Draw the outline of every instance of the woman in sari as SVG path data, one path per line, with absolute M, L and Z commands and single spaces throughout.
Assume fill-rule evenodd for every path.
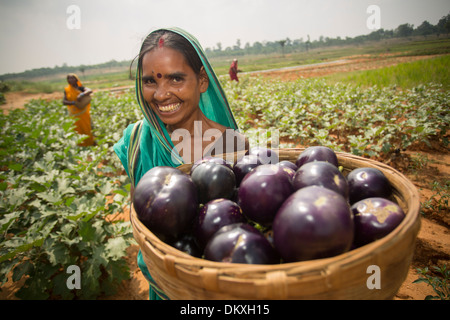
M 229 73 L 230 79 L 231 81 L 235 80 L 235 81 L 239 82 L 238 76 L 238 72 L 240 72 L 242 71 L 238 69 L 238 60 L 234 58 L 230 66 Z
M 248 149 L 248 142 L 244 135 L 238 132 L 238 127 L 222 88 L 199 43 L 192 35 L 178 28 L 158 29 L 149 34 L 143 43 L 138 57 L 136 81 L 136 96 L 144 118 L 136 123 L 130 125 L 124 130 L 124 134 L 114 148 L 132 182 L 131 194 L 142 176 L 154 166 L 169 166 L 176 167 L 184 163 L 191 163 L 206 156 Z M 138 264 L 150 285 L 150 300 L 168 298 L 153 280 L 143 260 L 142 253 L 138 253 Z
M 65 87 L 64 95 L 63 104 L 67 105 L 69 115 L 76 119 L 75 125 L 75 129 L 79 134 L 83 134 L 88 136 L 79 146 L 90 146 L 94 144 L 94 138 L 92 132 L 92 125 L 91 121 L 90 112 L 91 104 L 89 103 L 86 105 L 80 104 L 81 100 L 85 97 L 92 95 L 92 90 L 83 86 L 76 74 L 68 74 L 67 77 L 68 86 Z

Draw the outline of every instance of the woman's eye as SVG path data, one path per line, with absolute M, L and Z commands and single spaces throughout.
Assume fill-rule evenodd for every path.
M 183 80 L 182 77 L 176 76 L 174 77 L 172 77 L 172 81 L 175 83 L 178 83 L 182 81 Z
M 145 78 L 147 79 L 143 79 L 143 83 L 147 85 L 152 84 L 156 83 L 154 82 L 156 81 L 152 78 Z

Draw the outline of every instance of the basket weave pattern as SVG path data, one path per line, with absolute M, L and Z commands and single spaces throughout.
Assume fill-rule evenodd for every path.
M 340 164 L 344 169 L 344 175 L 357 167 L 374 167 L 380 169 L 389 180 L 394 190 L 394 198 L 406 213 L 406 217 L 398 227 L 385 237 L 364 246 L 330 258 L 273 265 L 253 265 L 215 262 L 193 257 L 162 242 L 139 221 L 135 211 L 131 209 L 131 220 L 134 236 L 140 247 L 145 261 L 153 278 L 171 299 L 343 299 L 392 299 L 405 279 L 413 257 L 415 242 L 420 226 L 419 210 L 420 206 L 418 192 L 412 183 L 396 170 L 379 162 L 344 153 L 336 152 Z M 379 266 L 381 289 L 369 289 L 367 282 L 372 273 L 367 270 L 372 265 Z M 289 160 L 294 162 L 303 149 L 279 149 L 279 160 Z M 188 174 L 191 165 L 184 165 L 179 168 Z

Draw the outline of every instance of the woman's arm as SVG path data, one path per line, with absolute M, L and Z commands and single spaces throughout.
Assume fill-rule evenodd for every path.
M 75 101 L 73 101 L 67 100 L 66 93 L 64 92 L 63 104 L 66 105 L 75 105 Z

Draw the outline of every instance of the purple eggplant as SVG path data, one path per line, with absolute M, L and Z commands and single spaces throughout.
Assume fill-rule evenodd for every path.
M 368 167 L 362 167 L 352 170 L 346 177 L 349 189 L 349 201 L 351 205 L 362 199 L 373 197 L 380 197 L 388 199 L 391 197 L 392 191 L 391 185 L 389 181 L 382 171 L 376 168 Z
M 306 163 L 316 161 L 325 161 L 330 163 L 338 167 L 338 161 L 337 156 L 334 151 L 330 148 L 323 146 L 312 146 L 307 148 L 303 151 L 300 154 L 297 158 L 296 163 L 297 167 L 299 168 Z
M 196 221 L 194 225 L 193 232 L 201 248 L 204 248 L 210 237 L 223 226 L 230 224 L 246 221 L 241 209 L 236 203 L 228 199 L 221 198 L 221 199 L 212 200 L 204 205 L 200 210 Z
M 329 189 L 317 186 L 310 186 L 301 189 L 293 193 L 284 203 L 278 211 L 273 222 L 273 236 L 275 247 L 285 262 L 291 262 L 323 258 L 334 256 L 345 252 L 349 250 L 352 244 L 354 235 L 354 226 L 353 217 L 346 199 L 338 193 Z
M 197 189 L 199 202 L 203 204 L 215 199 L 222 198 L 231 199 L 234 194 L 236 186 L 236 179 L 233 170 L 226 166 L 215 162 L 208 161 L 199 164 L 192 172 L 191 177 Z
M 276 213 L 279 208 L 287 198 L 292 194 L 293 190 L 290 176 L 283 168 L 277 165 L 269 164 L 265 164 L 257 167 L 247 174 L 240 185 L 238 193 L 238 202 L 242 209 L 246 217 L 253 221 L 266 226 L 271 224 Z
M 328 162 L 322 161 L 313 161 L 315 162 L 304 163 L 296 172 L 292 181 L 294 189 L 297 190 L 308 186 L 315 185 L 324 187 L 340 193 L 344 198 L 348 199 L 348 184 L 346 179 L 336 166 Z
M 405 214 L 399 205 L 387 199 L 378 197 L 371 198 L 366 198 L 355 203 L 350 207 L 354 216 L 355 230 L 355 236 L 354 243 L 356 247 L 358 247 L 382 238 L 392 231 L 403 221 Z
M 175 168 L 169 167 L 155 167 L 150 170 L 141 178 L 134 191 L 133 202 L 135 210 L 139 219 L 147 228 L 158 236 L 163 240 L 176 238 L 189 228 L 197 213 L 198 205 L 198 197 L 196 188 L 190 176 Z
M 206 246 L 204 253 L 204 259 L 221 262 L 252 264 L 276 264 L 280 262 L 279 255 L 263 234 L 258 230 L 249 224 L 245 223 L 237 223 L 225 226 L 218 230 L 211 238 Z

